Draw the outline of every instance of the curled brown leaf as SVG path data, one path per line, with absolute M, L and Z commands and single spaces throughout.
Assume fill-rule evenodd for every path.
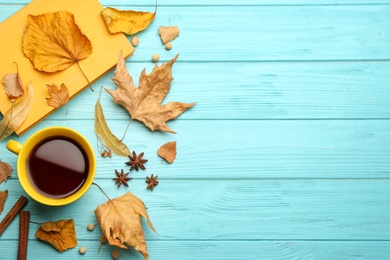
M 2 81 L 7 96 L 11 99 L 16 98 L 24 94 L 23 86 L 22 81 L 20 75 L 18 71 L 18 65 L 17 68 L 17 72 L 15 73 L 10 73 L 5 75 Z
M 5 181 L 10 177 L 11 177 L 13 169 L 12 166 L 5 162 L 2 162 L 0 159 L 0 184 L 4 181 Z
M 176 141 L 171 141 L 173 142 L 168 142 L 161 146 L 158 150 L 158 155 L 164 159 L 169 163 L 173 163 L 176 157 L 177 152 L 176 149 Z
M 36 233 L 36 237 L 48 243 L 60 252 L 62 252 L 65 250 L 73 248 L 77 246 L 77 240 L 74 221 L 71 219 L 66 220 L 60 220 L 56 222 L 47 222 L 42 224 Z
M 167 44 L 169 42 L 173 41 L 180 33 L 179 27 L 177 26 L 160 26 L 158 30 L 158 32 L 162 41 L 163 44 Z

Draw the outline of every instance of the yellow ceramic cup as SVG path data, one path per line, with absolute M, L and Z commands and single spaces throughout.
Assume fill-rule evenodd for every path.
M 85 194 L 91 185 L 95 176 L 96 166 L 96 159 L 92 148 L 87 139 L 77 132 L 69 128 L 58 126 L 50 127 L 41 130 L 32 135 L 23 145 L 13 140 L 9 140 L 6 147 L 12 152 L 18 155 L 17 166 L 18 177 L 22 187 L 31 198 L 42 204 L 53 206 L 60 206 L 72 203 Z M 89 171 L 86 179 L 80 188 L 75 192 L 67 197 L 59 198 L 52 198 L 44 195 L 35 189 L 34 185 L 32 184 L 28 175 L 28 158 L 34 147 L 42 141 L 51 137 L 57 137 L 61 136 L 72 140 L 80 145 L 87 155 L 89 164 Z

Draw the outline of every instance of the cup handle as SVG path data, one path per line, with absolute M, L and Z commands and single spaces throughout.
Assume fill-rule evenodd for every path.
M 13 140 L 9 140 L 6 145 L 6 148 L 10 151 L 17 155 L 19 155 L 20 151 L 22 147 L 22 144 L 18 142 Z

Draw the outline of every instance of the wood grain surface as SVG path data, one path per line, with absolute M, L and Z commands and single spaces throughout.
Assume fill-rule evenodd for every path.
M 131 172 L 130 188 L 115 186 L 115 169 L 130 170 L 123 157 L 97 158 L 96 181 L 112 198 L 131 191 L 145 202 L 157 234 L 144 225 L 150 259 L 350 259 L 388 259 L 390 251 L 390 127 L 390 0 L 344 0 L 292 0 L 193 1 L 159 0 L 157 16 L 148 29 L 138 34 L 140 44 L 126 64 L 137 86 L 140 72 L 145 68 L 148 73 L 153 69 L 152 54 L 158 53 L 162 63 L 181 53 L 174 66 L 172 88 L 165 101 L 198 102 L 195 106 L 168 124 L 177 134 L 152 132 L 138 122 L 132 122 L 124 141 L 136 153 L 144 151 L 147 159 L 146 171 Z M 40 205 L 31 200 L 25 209 L 31 211 L 31 221 L 38 222 L 74 218 L 79 246 L 61 254 L 34 237 L 38 224 L 30 223 L 28 259 L 111 259 L 112 246 L 104 245 L 98 255 L 100 227 L 89 233 L 86 225 L 96 222 L 93 210 L 107 198 L 93 185 L 84 197 L 71 205 L 55 208 Z M 86 90 L 68 103 L 69 114 L 62 107 L 18 139 L 15 134 L 0 143 L 0 159 L 9 163 L 15 168 L 17 157 L 5 148 L 6 140 L 15 139 L 22 143 L 37 130 L 54 125 L 68 126 L 82 133 L 95 148 L 97 140 L 94 130 L 94 106 L 99 93 Z M 130 119 L 126 111 L 111 100 L 111 96 L 103 91 L 101 101 L 108 124 L 115 135 L 121 137 Z M 19 223 L 17 217 L 0 238 L 0 259 L 16 259 Z M 0 185 L 0 189 L 10 191 L 1 220 L 21 194 L 25 195 L 14 171 L 11 179 Z M 181 34 L 172 44 L 172 50 L 166 51 L 157 34 L 158 26 L 171 24 L 180 26 Z M 153 11 L 155 2 L 101 0 L 102 5 L 125 9 Z M 169 141 L 177 141 L 178 153 L 175 163 L 169 165 L 157 155 L 157 148 Z M 4 20 L 25 5 L 27 1 L 0 0 L 0 20 Z M 115 89 L 112 70 L 93 85 L 95 91 L 101 87 Z M 145 175 L 159 175 L 160 183 L 153 192 L 146 190 Z M 144 259 L 140 253 L 130 249 L 120 251 L 123 259 Z M 81 245 L 88 249 L 83 257 L 77 251 Z

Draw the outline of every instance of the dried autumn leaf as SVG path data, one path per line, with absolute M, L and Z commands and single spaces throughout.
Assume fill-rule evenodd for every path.
M 177 54 L 170 62 L 164 63 L 160 66 L 156 65 L 150 74 L 146 74 L 145 69 L 141 72 L 139 86 L 137 89 L 133 83 L 132 78 L 126 68 L 125 61 L 121 52 L 115 71 L 115 77 L 112 79 L 119 89 L 113 90 L 105 89 L 113 97 L 113 101 L 121 105 L 126 109 L 133 119 L 140 121 L 153 131 L 155 130 L 176 133 L 166 125 L 166 121 L 174 119 L 186 110 L 191 107 L 196 103 L 187 104 L 179 102 L 172 102 L 162 105 L 161 104 L 170 89 L 170 84 L 172 80 L 172 67 L 178 56 Z
M 63 70 L 78 62 L 83 59 L 87 58 L 92 52 L 92 45 L 90 41 L 81 31 L 75 22 L 74 15 L 66 11 L 59 11 L 61 12 L 47 13 L 39 15 L 28 15 L 28 24 L 23 37 L 23 51 L 25 55 L 33 64 L 36 69 L 42 71 L 50 73 Z
M 23 86 L 21 78 L 17 68 L 17 72 L 15 73 L 10 73 L 5 75 L 2 81 L 7 96 L 11 99 L 16 98 L 24 94 Z
M 22 97 L 17 103 L 12 105 L 10 109 L 5 113 L 3 118 L 0 124 L 0 141 L 4 139 L 10 135 L 20 126 L 27 116 L 30 109 L 34 93 L 32 84 L 30 82 L 27 87 L 27 94 Z
M 158 30 L 158 32 L 162 41 L 163 44 L 165 44 L 174 40 L 180 33 L 179 27 L 177 26 L 160 26 Z
M 10 177 L 11 177 L 13 169 L 12 166 L 5 162 L 2 162 L 0 159 L 0 184 L 4 181 L 5 181 Z
M 110 7 L 106 7 L 108 8 L 103 9 L 101 13 L 105 22 L 110 33 L 115 33 L 122 32 L 127 34 L 132 35 L 147 28 L 154 18 L 156 14 L 156 12 L 153 13 L 129 10 L 120 10 Z
M 158 150 L 158 155 L 164 159 L 169 163 L 173 163 L 174 159 L 175 160 L 177 152 L 176 149 L 176 142 L 174 141 L 170 142 L 168 142 L 161 146 Z
M 58 86 L 54 84 L 50 85 L 46 85 L 48 89 L 49 95 L 50 93 L 50 98 L 46 98 L 49 106 L 56 108 L 58 108 L 64 105 L 66 105 L 69 100 L 69 92 L 66 86 L 62 83 L 59 89 Z M 68 111 L 68 109 L 66 112 L 67 115 Z
M 98 101 L 96 102 L 95 109 L 95 131 L 98 136 L 106 147 L 112 152 L 120 156 L 122 156 L 127 157 L 130 153 L 130 151 L 127 146 L 114 135 L 109 128 L 106 121 L 100 101 L 101 92 L 100 90 Z
M 56 222 L 47 222 L 42 224 L 36 233 L 36 237 L 52 245 L 56 249 L 60 252 L 69 249 L 73 248 L 77 246 L 77 241 L 74 222 L 71 218 L 68 220 L 60 220 Z
M 8 190 L 4 190 L 6 191 L 0 191 L 0 215 L 1 215 L 4 208 L 4 204 L 6 199 L 8 195 Z
M 127 245 L 133 247 L 143 255 L 145 259 L 148 259 L 148 254 L 140 217 L 142 217 L 146 219 L 149 226 L 152 230 L 156 232 L 148 216 L 144 203 L 137 197 L 131 193 L 129 191 L 123 195 L 98 206 L 94 212 L 102 230 L 103 234 L 107 239 L 110 245 L 113 245 L 122 248 L 127 248 Z

